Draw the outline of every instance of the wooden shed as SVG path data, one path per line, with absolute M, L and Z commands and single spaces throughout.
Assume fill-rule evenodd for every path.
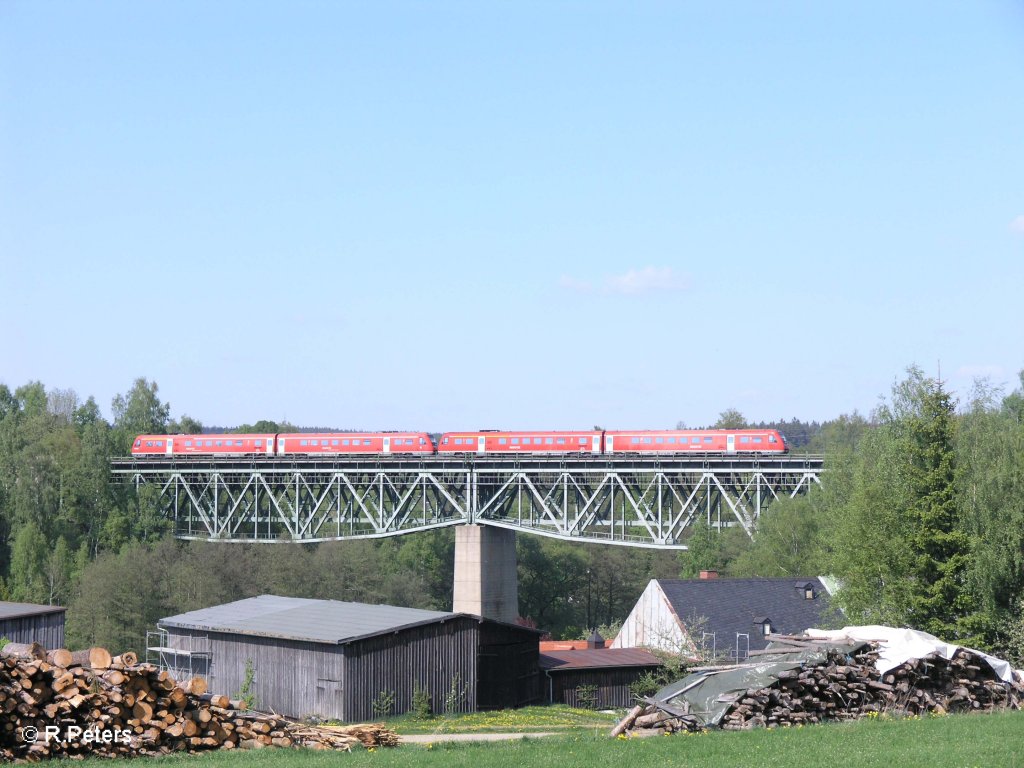
M 9 602 L 0 601 L 0 639 L 5 639 L 11 642 L 26 643 L 37 642 L 49 649 L 63 648 L 65 641 L 65 607 Z
M 661 665 L 661 661 L 649 651 L 637 648 L 623 649 L 598 648 L 585 650 L 547 651 L 539 654 L 545 700 L 551 703 L 561 703 L 576 707 L 604 709 L 630 707 L 637 703 L 630 687 L 646 673 L 656 671 Z
M 233 695 L 240 693 L 249 677 L 249 690 L 260 706 L 294 718 L 311 715 L 351 722 L 380 716 L 373 706 L 391 698 L 391 715 L 410 711 L 416 688 L 427 692 L 434 712 L 516 707 L 538 702 L 538 631 L 470 615 L 387 606 L 266 595 L 166 618 L 159 622 L 161 643 L 150 648 L 164 666 L 179 676 L 206 675 L 212 690 Z

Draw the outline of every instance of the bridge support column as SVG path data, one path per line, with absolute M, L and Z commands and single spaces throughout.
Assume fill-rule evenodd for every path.
M 490 526 L 464 525 L 456 527 L 453 612 L 468 613 L 513 624 L 518 617 L 517 568 L 514 531 Z

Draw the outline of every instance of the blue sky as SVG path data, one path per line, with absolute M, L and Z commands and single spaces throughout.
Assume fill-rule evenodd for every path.
M 871 409 L 910 363 L 942 376 L 962 397 L 979 374 L 1012 390 L 1024 361 L 1024 5 L 1018 2 L 504 2 L 72 3 L 5 0 L 0 8 L 0 382 L 15 388 L 33 379 L 95 397 L 104 409 L 140 375 L 156 381 L 173 412 L 222 426 L 265 418 L 344 428 L 633 428 L 707 424 L 732 406 L 751 419 L 822 418 Z

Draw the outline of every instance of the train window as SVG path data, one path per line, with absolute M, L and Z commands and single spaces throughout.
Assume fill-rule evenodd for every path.
M 453 442 L 457 445 L 461 445 L 462 443 L 462 439 L 460 438 L 456 438 Z
M 425 445 L 426 443 L 425 439 L 423 438 L 419 438 L 419 444 L 421 445 Z
M 741 436 L 741 443 L 749 443 L 750 441 L 750 437 L 748 436 Z
M 561 438 L 557 438 L 557 443 L 560 445 L 565 445 L 567 440 L 563 437 L 559 437 Z
M 631 444 L 639 444 L 640 442 L 640 438 L 638 437 L 632 437 L 630 441 Z
M 308 445 L 308 441 L 306 440 L 300 440 L 300 446 L 306 446 Z
M 149 447 L 153 447 L 153 441 L 146 441 L 146 446 Z
M 218 440 L 214 442 L 217 447 L 222 447 L 222 441 Z
M 661 444 L 663 444 L 665 441 L 666 440 L 662 437 L 657 437 L 656 439 L 656 443 Z
M 580 437 L 579 440 L 579 444 L 582 445 L 586 445 L 587 441 L 587 437 Z
M 511 439 L 511 444 L 514 445 L 518 445 L 520 441 L 519 442 L 519 438 L 515 437 L 514 437 L 512 438 Z
M 235 446 L 241 446 L 243 445 L 243 441 L 241 440 L 236 440 L 235 442 Z
M 542 443 L 542 439 L 538 437 L 537 438 L 533 438 L 533 441 L 534 445 L 541 445 Z
M 754 443 L 761 443 L 763 442 L 761 437 L 754 437 L 753 440 Z
M 769 443 L 775 443 L 776 441 L 776 439 L 774 435 L 769 435 L 768 440 Z
M 348 439 L 343 439 L 340 443 L 344 446 L 349 446 L 350 444 L 350 440 Z
M 703 442 L 707 444 L 713 443 L 712 442 L 712 438 L 713 437 L 707 436 L 703 438 Z
M 187 439 L 184 443 L 185 447 L 192 447 L 192 441 L 188 440 Z
M 369 439 L 364 439 L 361 443 L 365 446 L 370 446 L 371 444 L 371 440 Z
M 156 441 L 155 445 L 157 446 L 155 447 L 163 447 L 163 442 L 162 440 L 160 441 Z
M 553 438 L 549 437 L 544 439 L 545 444 L 552 445 L 554 442 Z
M 136 440 L 134 444 L 135 447 L 140 447 L 142 441 L 140 440 Z
M 652 442 L 652 438 L 650 437 L 644 437 L 643 439 L 643 443 L 646 444 L 651 444 Z
M 667 438 L 667 442 L 670 444 L 675 444 L 676 440 L 674 436 L 671 436 Z
M 506 445 L 507 443 L 507 439 L 503 437 L 498 440 L 499 445 Z
M 333 446 L 337 446 L 340 444 L 339 441 L 340 440 L 334 439 L 331 441 L 331 445 Z
M 443 438 L 443 443 L 446 444 L 448 444 L 449 440 L 448 436 Z
M 692 444 L 696 444 L 700 443 L 700 438 L 696 436 L 692 437 L 691 438 L 691 442 Z
M 263 442 L 262 439 L 258 439 L 254 441 L 255 448 L 256 447 L 262 447 Z

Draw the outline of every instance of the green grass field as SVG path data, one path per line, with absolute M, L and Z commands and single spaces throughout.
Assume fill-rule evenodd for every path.
M 618 723 L 624 713 L 601 712 L 558 705 L 524 707 L 519 709 L 483 712 L 452 716 L 438 716 L 423 720 L 407 716 L 387 719 L 387 726 L 399 734 L 428 734 L 510 732 L 517 733 L 525 732 L 578 730 L 607 732 Z
M 1024 712 L 999 713 L 892 721 L 880 720 L 785 729 L 744 732 L 719 732 L 638 739 L 609 739 L 603 731 L 575 730 L 553 737 L 500 742 L 408 744 L 396 748 L 333 753 L 265 749 L 252 752 L 223 752 L 194 756 L 170 756 L 156 761 L 160 768 L 241 768 L 246 765 L 269 768 L 318 768 L 322 766 L 414 766 L 418 768 L 564 768 L 569 765 L 590 768 L 661 768 L 672 765 L 693 768 L 819 768 L 823 766 L 848 766 L 852 768 L 1024 768 Z M 109 761 L 89 760 L 85 765 L 109 765 Z

